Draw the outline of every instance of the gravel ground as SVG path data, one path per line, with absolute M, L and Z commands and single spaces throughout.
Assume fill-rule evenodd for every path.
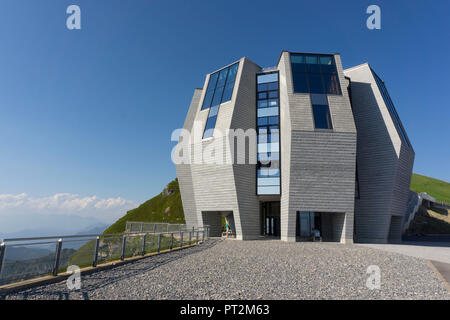
M 258 241 L 211 240 L 199 246 L 147 258 L 109 270 L 82 276 L 82 290 L 69 291 L 65 282 L 39 287 L 1 297 L 3 299 L 450 299 L 450 293 L 426 260 L 360 246 L 329 243 L 288 243 L 274 240 Z M 379 265 L 381 272 L 381 290 L 369 290 L 366 286 L 366 281 L 369 276 L 366 272 L 368 265 Z

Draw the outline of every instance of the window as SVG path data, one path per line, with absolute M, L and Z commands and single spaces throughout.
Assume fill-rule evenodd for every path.
M 372 69 L 371 70 L 374 77 L 378 87 L 386 106 L 388 109 L 392 119 L 403 142 L 411 149 L 411 145 L 403 126 L 398 115 L 395 107 L 391 99 L 386 87 L 384 83 Z
M 293 79 L 294 93 L 331 94 L 341 95 L 341 91 L 334 59 L 333 55 L 311 55 L 291 53 L 291 67 Z
M 204 131 L 203 139 L 208 138 L 213 136 L 215 125 L 220 104 L 231 100 L 235 81 L 239 65 L 239 62 L 210 75 L 209 81 L 201 109 L 203 110 L 209 108 L 209 112 Z
M 213 132 L 214 130 L 217 117 L 218 116 L 211 116 L 213 117 L 208 117 L 205 128 L 203 136 L 203 139 L 205 139 L 213 136 Z
M 325 92 L 322 79 L 322 75 L 319 73 L 309 73 L 308 76 L 309 85 L 311 94 L 324 94 Z
M 221 103 L 231 100 L 232 95 L 235 81 L 239 65 L 239 63 L 236 63 L 226 68 L 211 74 L 203 102 L 202 106 L 202 110 Z
M 257 182 L 257 195 L 268 194 L 273 195 L 280 194 L 280 174 L 279 119 L 279 96 L 278 73 L 276 72 L 257 74 L 257 115 L 258 149 Z
M 332 124 L 331 117 L 328 105 L 313 105 L 313 111 L 315 128 L 324 129 L 333 129 Z

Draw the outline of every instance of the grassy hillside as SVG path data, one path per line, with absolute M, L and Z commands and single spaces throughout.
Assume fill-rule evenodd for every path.
M 104 234 L 120 233 L 125 231 L 126 221 L 164 222 L 171 223 L 185 223 L 184 215 L 178 181 L 176 178 L 166 186 L 165 190 L 156 196 L 142 204 L 138 207 L 129 211 L 121 218 L 104 231 Z
M 185 223 L 184 215 L 179 188 L 178 180 L 176 179 L 167 185 L 161 193 L 140 205 L 140 206 L 127 212 L 123 217 L 119 219 L 104 231 L 103 234 L 109 234 L 122 233 L 125 231 L 126 223 L 128 221 L 159 222 L 176 223 Z M 94 241 L 92 240 L 85 244 L 74 254 L 70 257 L 70 264 L 87 265 L 87 261 L 91 261 L 94 248 Z M 114 245 L 120 246 L 120 241 Z
M 419 234 L 450 234 L 450 218 L 448 210 L 438 209 L 429 209 L 421 206 L 410 226 L 408 229 L 408 233 Z
M 440 180 L 432 178 L 417 174 L 413 174 L 411 181 L 410 189 L 416 192 L 425 192 L 429 195 L 439 200 L 443 201 L 450 202 L 450 183 Z

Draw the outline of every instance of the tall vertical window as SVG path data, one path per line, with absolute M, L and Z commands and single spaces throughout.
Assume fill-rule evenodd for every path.
M 383 99 L 388 109 L 392 119 L 403 142 L 411 149 L 411 145 L 404 128 L 397 113 L 396 109 L 391 99 L 386 87 L 384 83 L 372 69 L 371 70 Z
M 341 91 L 334 56 L 330 55 L 317 55 L 307 54 L 291 53 L 291 67 L 293 79 L 294 93 L 331 94 L 341 95 Z
M 310 98 L 312 106 L 313 117 L 314 121 L 314 127 L 317 129 L 333 129 L 332 120 L 329 106 L 328 102 L 328 98 L 326 94 L 310 94 Z
M 239 63 L 236 63 L 212 74 L 211 74 L 205 95 L 202 106 L 202 110 L 209 108 L 209 112 L 203 135 L 203 139 L 213 136 L 215 125 L 220 104 L 231 100 L 235 81 L 239 65 Z
M 329 107 L 328 105 L 313 105 L 313 112 L 315 128 L 324 129 L 333 129 L 330 112 Z
M 279 91 L 278 72 L 257 74 L 257 126 L 258 148 L 257 183 L 257 194 L 260 195 L 268 194 L 273 195 L 280 195 L 280 152 L 279 129 Z

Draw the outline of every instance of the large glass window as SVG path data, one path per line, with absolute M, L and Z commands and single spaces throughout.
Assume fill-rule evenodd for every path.
M 232 95 L 235 81 L 239 65 L 239 63 L 236 63 L 226 68 L 211 74 L 202 106 L 202 110 L 221 103 L 231 100 Z
M 402 140 L 407 146 L 411 148 L 411 145 L 403 126 L 398 115 L 395 107 L 391 99 L 386 87 L 384 83 L 373 70 L 371 70 L 384 101 L 388 109 L 392 119 Z
M 340 95 L 341 93 L 334 57 L 331 55 L 314 55 L 291 53 L 291 66 L 293 79 L 294 93 L 301 93 L 324 94 L 335 94 Z
M 276 195 L 280 194 L 280 162 L 279 129 L 279 96 L 278 73 L 273 71 L 272 73 L 258 74 L 257 77 L 257 121 L 258 143 L 257 187 L 257 194 L 262 195 L 266 194 Z
M 220 104 L 231 100 L 235 81 L 239 65 L 239 63 L 236 63 L 212 74 L 211 73 L 201 110 L 210 108 L 203 136 L 204 139 L 213 136 L 214 129 Z

